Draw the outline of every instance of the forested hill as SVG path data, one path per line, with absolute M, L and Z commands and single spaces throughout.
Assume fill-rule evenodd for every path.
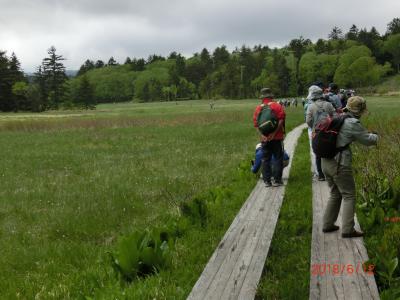
M 112 56 L 107 63 L 89 59 L 81 66 L 77 77 L 68 80 L 62 62 L 64 58 L 57 54 L 54 47 L 49 49 L 49 57 L 45 58 L 35 74 L 33 82 L 29 84 L 20 71 L 19 62 L 15 55 L 8 57 L 4 51 L 0 53 L 0 110 L 31 110 L 38 111 L 63 107 L 80 106 L 92 109 L 97 102 L 140 101 L 164 101 L 186 99 L 202 99 L 221 98 L 238 99 L 255 97 L 261 87 L 271 87 L 276 96 L 295 96 L 305 93 L 310 83 L 319 80 L 326 84 L 333 82 L 344 88 L 370 87 L 379 83 L 386 77 L 400 72 L 400 18 L 395 18 L 388 24 L 386 34 L 380 34 L 373 26 L 370 30 L 359 29 L 354 24 L 345 34 L 339 27 L 334 27 L 326 39 L 319 39 L 314 44 L 311 40 L 301 37 L 291 40 L 286 47 L 272 49 L 267 46 L 259 45 L 252 47 L 243 46 L 231 52 L 223 45 L 213 50 L 204 49 L 187 59 L 174 51 L 167 57 L 152 54 L 148 59 L 128 57 L 123 64 L 118 63 Z

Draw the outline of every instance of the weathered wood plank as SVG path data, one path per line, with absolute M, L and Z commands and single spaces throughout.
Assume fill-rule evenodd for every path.
M 249 286 L 256 287 L 251 289 L 250 294 L 241 294 L 240 299 L 254 298 L 258 282 L 261 275 L 265 260 L 273 234 L 281 205 L 284 191 L 284 187 L 266 189 L 260 180 L 236 217 L 217 248 L 210 259 L 198 281 L 197 281 L 190 294 L 188 299 L 228 299 L 232 297 L 236 299 L 244 285 L 247 292 Z M 303 125 L 298 127 L 289 133 L 285 141 L 285 148 L 288 153 L 292 157 L 297 140 L 305 126 Z M 287 178 L 289 173 L 291 160 L 289 166 L 285 169 L 283 178 Z
M 256 197 L 265 197 L 266 189 L 260 180 L 251 194 L 239 212 L 213 254 L 199 279 L 196 283 L 188 299 L 196 299 L 204 295 L 215 278 L 217 274 L 228 254 L 236 249 L 238 242 L 248 224 L 243 221 L 253 217 L 248 213 L 253 212 L 257 212 L 255 206 L 260 205 Z
M 319 182 L 313 179 L 313 221 L 312 242 L 311 265 L 310 299 L 379 299 L 379 295 L 374 277 L 365 273 L 362 268 L 362 264 L 369 259 L 364 245 L 362 238 L 345 239 L 341 238 L 341 231 L 323 234 L 322 229 L 322 219 L 325 207 L 329 197 L 329 188 L 325 182 Z M 313 274 L 313 265 L 322 266 L 326 266 L 326 271 L 329 271 L 324 275 L 316 276 Z M 341 211 L 336 224 L 341 226 Z M 359 223 L 355 219 L 356 229 L 360 230 Z
M 320 267 L 321 267 L 325 260 L 325 246 L 324 235 L 320 234 L 322 231 L 322 224 L 323 204 L 321 200 L 321 190 L 319 185 L 314 184 L 315 178 L 313 178 L 312 190 L 313 192 L 313 220 L 312 239 L 311 262 L 311 269 L 310 292 L 310 299 L 327 299 L 326 277 L 319 274 Z M 316 161 L 312 160 L 312 164 Z
M 257 285 L 260 278 L 262 274 L 265 262 L 268 255 L 268 252 L 275 229 L 277 221 L 279 215 L 279 211 L 282 203 L 283 197 L 282 193 L 278 193 L 277 198 L 275 199 L 271 208 L 271 212 L 268 217 L 266 224 L 263 228 L 261 235 L 257 242 L 255 251 L 250 261 L 246 275 L 243 279 L 240 279 L 243 283 L 240 289 L 231 289 L 231 299 L 245 299 L 247 295 L 255 295 L 257 290 Z M 275 224 L 270 226 L 269 224 Z
M 325 259 L 322 263 L 326 270 L 325 276 L 324 274 L 327 290 L 327 299 L 345 299 L 345 295 L 342 277 L 341 275 L 333 275 L 333 267 L 336 265 L 340 266 L 341 264 L 340 254 L 339 247 L 339 238 L 338 234 L 340 231 L 329 233 L 323 233 L 321 229 L 318 234 L 324 235 L 324 239 Z M 325 204 L 329 194 L 329 189 L 326 182 L 315 181 L 314 184 L 318 185 L 320 189 L 320 201 Z M 323 213 L 326 205 L 324 205 L 322 213 L 319 217 L 320 222 L 322 223 Z
M 206 299 L 210 299 L 212 297 L 217 299 L 221 297 L 224 291 L 224 288 L 233 280 L 232 275 L 235 269 L 240 263 L 240 268 L 244 269 L 240 259 L 241 255 L 250 247 L 251 250 L 252 241 L 256 240 L 259 236 L 260 226 L 265 224 L 265 205 L 273 199 L 277 193 L 277 189 L 270 189 L 271 191 L 267 198 L 261 200 L 269 200 L 267 201 L 259 201 L 259 205 L 255 207 L 254 211 L 253 218 L 248 220 L 244 225 L 244 229 L 241 233 L 235 248 L 232 248 L 228 255 L 223 262 L 212 282 L 206 294 Z
M 264 226 L 263 230 L 259 239 L 258 240 L 254 253 L 247 270 L 246 276 L 242 279 L 243 283 L 238 294 L 239 289 L 231 289 L 230 299 L 245 299 L 250 295 L 255 295 L 257 290 L 257 285 L 264 269 L 264 265 L 275 229 L 283 199 L 284 191 L 284 187 L 280 187 L 281 191 L 278 192 L 270 208 L 271 212 L 267 218 L 266 224 L 271 226 Z M 294 151 L 297 143 L 297 139 L 291 139 L 285 143 L 286 150 L 291 157 L 293 157 Z M 283 170 L 283 178 L 286 186 L 291 166 L 292 160 L 291 158 L 289 167 Z M 303 129 L 298 134 L 300 135 Z

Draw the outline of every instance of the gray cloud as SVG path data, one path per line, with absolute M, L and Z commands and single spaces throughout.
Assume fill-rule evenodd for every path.
M 225 44 L 232 50 L 235 46 L 260 44 L 272 46 L 282 46 L 300 35 L 314 40 L 321 37 L 326 38 L 331 28 L 336 25 L 347 31 L 352 24 L 369 28 L 374 25 L 381 33 L 385 32 L 387 23 L 393 19 L 400 10 L 400 0 L 381 0 L 378 6 L 375 0 L 342 0 L 332 1 L 290 0 L 249 0 L 245 1 L 233 0 L 156 0 L 138 1 L 116 0 L 111 1 L 99 0 L 0 0 L 0 49 L 16 53 L 26 71 L 32 71 L 39 65 L 47 50 L 51 45 L 55 45 L 59 53 L 68 59 L 65 64 L 71 69 L 77 69 L 86 58 L 107 60 L 112 55 L 122 63 L 127 56 L 144 57 L 154 53 L 166 55 L 172 51 L 177 51 L 189 56 L 205 47 L 211 50 L 217 46 Z

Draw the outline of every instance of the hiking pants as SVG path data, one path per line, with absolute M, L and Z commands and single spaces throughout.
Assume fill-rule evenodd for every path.
M 336 222 L 343 199 L 342 222 L 342 233 L 351 233 L 354 229 L 355 221 L 354 223 L 355 205 L 356 195 L 355 182 L 354 180 L 351 166 L 338 165 L 338 162 L 334 159 L 328 159 L 322 158 L 322 168 L 326 178 L 326 180 L 330 189 L 330 197 L 327 204 L 323 218 L 323 229 L 329 229 Z
M 319 177 L 324 177 L 324 174 L 322 170 L 321 159 L 320 157 L 315 156 L 316 161 L 316 165 L 317 171 Z
M 268 142 L 262 143 L 262 146 L 264 154 L 262 165 L 262 173 L 264 182 L 270 182 L 272 175 L 276 181 L 282 181 L 283 161 L 283 140 L 273 140 Z M 271 160 L 273 154 L 275 161 L 274 170 L 274 174 L 272 174 L 271 167 Z

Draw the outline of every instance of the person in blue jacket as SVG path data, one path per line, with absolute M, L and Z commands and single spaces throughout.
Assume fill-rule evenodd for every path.
M 261 166 L 263 157 L 263 152 L 261 143 L 256 144 L 255 160 L 252 160 L 251 163 L 252 165 L 251 170 L 253 173 L 257 173 L 259 170 Z M 284 151 L 283 160 L 283 167 L 286 167 L 289 163 L 289 156 L 286 151 Z M 272 160 L 272 166 L 274 166 L 275 160 L 274 156 L 272 154 L 271 162 Z

